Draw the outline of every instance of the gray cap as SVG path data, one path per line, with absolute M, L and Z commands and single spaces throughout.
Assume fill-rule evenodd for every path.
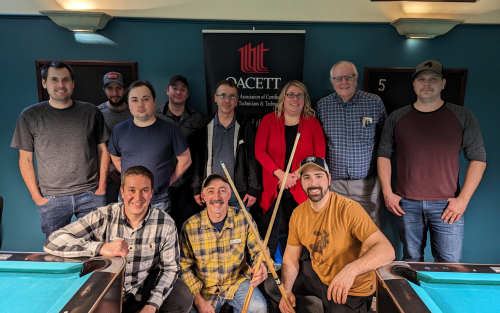
M 418 65 L 415 72 L 412 76 L 412 78 L 415 78 L 420 72 L 427 71 L 431 71 L 436 73 L 440 75 L 440 76 L 444 76 L 443 69 L 443 67 L 441 63 L 433 60 L 427 60 Z
M 122 74 L 121 74 L 117 72 L 110 72 L 106 74 L 105 74 L 103 78 L 103 86 L 106 86 L 107 83 L 112 82 L 116 82 L 124 86 Z

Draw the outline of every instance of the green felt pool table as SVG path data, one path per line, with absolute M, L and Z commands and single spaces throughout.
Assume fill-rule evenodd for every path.
M 125 261 L 121 258 L 86 258 L 78 259 L 62 258 L 43 253 L 0 252 L 0 313 L 28 312 L 41 313 L 86 313 L 90 312 L 103 313 L 121 313 L 123 280 Z
M 412 262 L 404 262 L 398 261 L 377 269 L 377 313 L 447 313 L 500 312 L 500 265 L 474 264 L 459 264 Z

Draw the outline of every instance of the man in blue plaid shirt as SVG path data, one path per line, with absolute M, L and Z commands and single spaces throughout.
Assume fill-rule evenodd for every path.
M 336 92 L 321 99 L 317 105 L 317 114 L 324 130 L 327 144 L 326 155 L 327 163 L 332 175 L 330 187 L 331 191 L 359 202 L 380 229 L 381 223 L 381 217 L 380 208 L 383 202 L 380 183 L 376 171 L 376 150 L 387 114 L 381 98 L 377 95 L 358 90 L 356 90 L 358 74 L 356 67 L 351 62 L 341 61 L 334 65 L 330 72 L 330 80 Z
M 185 313 L 190 311 L 193 299 L 191 292 L 184 282 L 178 278 L 180 270 L 179 263 L 180 254 L 175 223 L 166 212 L 149 205 L 153 194 L 154 175 L 146 168 L 142 166 L 135 166 L 127 169 L 122 176 L 121 187 L 121 192 L 124 202 L 111 204 L 98 208 L 80 219 L 52 233 L 47 240 L 44 246 L 44 250 L 51 254 L 63 257 L 91 257 L 99 255 L 111 257 L 120 256 L 124 258 L 126 262 L 125 270 L 123 308 L 123 313 L 147 313 L 166 312 Z

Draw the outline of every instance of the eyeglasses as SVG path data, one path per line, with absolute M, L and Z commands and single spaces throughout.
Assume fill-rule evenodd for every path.
M 305 97 L 305 95 L 301 94 L 296 94 L 298 95 L 291 93 L 287 94 L 285 94 L 288 98 L 292 99 L 296 97 L 298 99 L 304 99 Z
M 342 82 L 345 77 L 346 82 L 347 81 L 351 81 L 358 75 L 354 74 L 353 75 L 349 75 L 333 77 L 332 76 L 331 80 L 337 82 Z
M 220 94 L 220 95 L 215 94 L 216 96 L 222 100 L 224 100 L 228 98 L 231 100 L 234 100 L 238 98 L 237 96 L 233 95 Z

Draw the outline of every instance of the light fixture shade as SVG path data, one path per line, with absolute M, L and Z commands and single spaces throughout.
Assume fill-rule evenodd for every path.
M 99 29 L 103 29 L 109 20 L 111 20 L 113 17 L 103 12 L 95 12 L 73 11 L 45 10 L 43 11 L 39 11 L 39 13 L 46 15 L 54 22 L 58 25 L 62 27 L 66 28 L 72 31 L 81 31 L 94 32 Z
M 431 39 L 437 36 L 445 34 L 451 30 L 455 26 L 464 22 L 464 20 L 438 19 L 422 18 L 401 18 L 392 22 L 391 25 L 395 27 L 400 35 L 406 36 L 408 38 L 418 38 Z

